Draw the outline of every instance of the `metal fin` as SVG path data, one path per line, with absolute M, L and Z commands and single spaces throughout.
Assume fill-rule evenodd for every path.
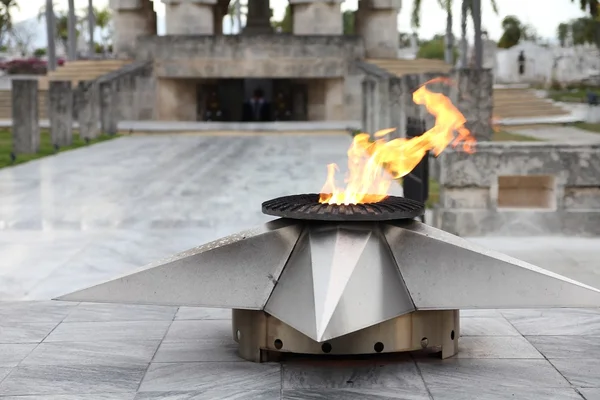
M 600 307 L 600 290 L 509 256 L 482 248 L 464 239 L 416 221 L 387 224 L 382 228 L 417 309 L 531 308 L 560 307 Z
M 302 226 L 294 221 L 280 219 L 265 224 L 257 228 L 232 235 L 173 256 L 165 260 L 151 264 L 131 274 L 85 289 L 59 297 L 57 300 L 92 302 L 160 305 L 198 306 L 262 310 L 302 231 Z
M 265 311 L 313 339 L 321 342 L 345 335 L 413 311 L 414 307 L 391 253 L 378 226 L 373 224 L 344 225 L 309 225 L 303 233 L 272 294 L 265 307 Z

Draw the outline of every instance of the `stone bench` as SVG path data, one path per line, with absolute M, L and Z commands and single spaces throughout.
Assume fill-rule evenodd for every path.
M 479 142 L 475 154 L 468 154 L 460 150 L 447 149 L 433 164 L 432 177 L 440 183 L 440 201 L 433 214 L 433 225 L 448 232 L 462 236 L 508 235 L 515 236 L 571 235 L 588 236 L 600 234 L 600 145 L 590 145 L 553 143 Z

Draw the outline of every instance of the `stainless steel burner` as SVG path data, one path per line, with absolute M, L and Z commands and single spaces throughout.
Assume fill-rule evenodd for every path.
M 325 204 L 319 203 L 319 194 L 303 194 L 282 197 L 267 201 L 262 204 L 262 210 L 264 214 L 287 218 L 305 220 L 330 221 L 385 221 L 407 219 L 411 219 L 422 216 L 425 211 L 425 205 L 420 202 L 401 197 L 389 196 L 383 200 L 375 203 L 353 204 L 347 205 Z

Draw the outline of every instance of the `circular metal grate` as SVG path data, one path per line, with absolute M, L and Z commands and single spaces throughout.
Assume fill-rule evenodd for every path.
M 342 205 L 319 203 L 319 194 L 301 194 L 281 197 L 267 201 L 262 204 L 262 213 L 269 215 L 292 219 L 326 221 L 383 221 L 407 219 L 412 219 L 423 215 L 425 211 L 425 205 L 420 202 L 400 197 L 389 196 L 380 202 L 374 203 Z

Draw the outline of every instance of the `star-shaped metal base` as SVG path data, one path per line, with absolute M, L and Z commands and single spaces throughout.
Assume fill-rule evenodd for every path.
M 257 310 L 264 310 L 317 342 L 333 339 L 418 310 L 492 309 L 497 308 L 600 307 L 600 290 L 505 255 L 480 248 L 461 238 L 413 220 L 385 223 L 329 223 L 307 222 L 279 219 L 258 228 L 227 237 L 150 265 L 132 274 L 60 297 L 59 300 L 160 305 L 196 306 Z

